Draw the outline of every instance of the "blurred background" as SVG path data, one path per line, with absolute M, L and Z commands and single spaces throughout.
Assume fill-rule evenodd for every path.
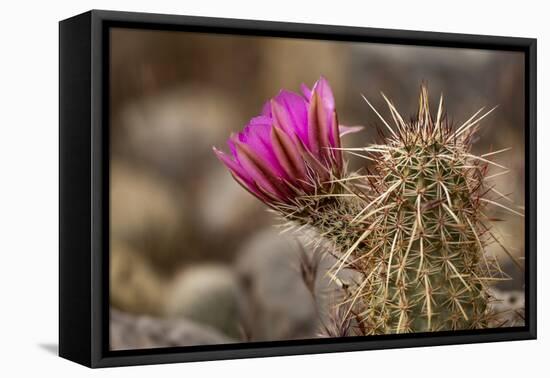
M 348 125 L 365 125 L 365 131 L 343 138 L 346 146 L 362 146 L 374 142 L 379 121 L 359 95 L 364 94 L 383 115 L 388 115 L 379 91 L 392 99 L 404 117 L 415 115 L 421 82 L 427 83 L 434 109 L 442 92 L 450 120 L 459 125 L 482 107 L 500 106 L 484 122 L 473 153 L 512 147 L 511 151 L 498 155 L 497 160 L 512 172 L 495 180 L 497 190 L 510 196 L 517 206 L 524 206 L 524 55 L 512 52 L 373 44 L 123 29 L 111 29 L 111 252 L 110 261 L 111 349 L 129 349 L 255 341 L 299 339 L 317 337 L 319 322 L 314 304 L 302 280 L 298 269 L 300 244 L 293 235 L 279 235 L 274 216 L 264 206 L 236 184 L 212 152 L 213 145 L 223 148 L 230 133 L 241 129 L 248 120 L 259 113 L 264 102 L 283 88 L 298 91 L 301 82 L 311 86 L 322 74 L 329 80 L 335 95 L 340 123 Z M 503 308 L 523 308 L 523 275 L 496 244 L 488 251 L 502 257 L 503 269 L 512 278 L 497 285 Z M 494 215 L 504 220 L 494 227 L 505 246 L 521 262 L 524 255 L 524 219 L 494 208 Z M 321 273 L 318 285 L 319 293 L 327 292 L 329 284 Z M 364 162 L 351 161 L 356 168 Z M 331 262 L 324 261 L 321 270 Z

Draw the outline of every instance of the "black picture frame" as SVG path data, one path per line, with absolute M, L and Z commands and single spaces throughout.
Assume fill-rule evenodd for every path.
M 59 149 L 60 188 L 59 197 L 59 356 L 90 367 L 100 367 L 256 357 L 457 344 L 536 339 L 536 43 L 536 39 L 365 28 L 168 15 L 93 10 L 59 22 Z M 145 29 L 170 30 L 347 41 L 518 51 L 525 55 L 525 128 L 526 196 L 525 317 L 526 325 L 522 327 L 400 335 L 283 341 L 118 351 L 109 351 L 109 90 L 109 29 L 116 26 Z

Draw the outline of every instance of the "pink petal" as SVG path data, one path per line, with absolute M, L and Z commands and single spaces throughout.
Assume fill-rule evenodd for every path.
M 250 120 L 247 126 L 271 126 L 272 122 L 271 116 L 260 115 L 260 116 L 255 117 Z
M 253 182 L 250 186 L 246 183 L 239 177 L 231 172 L 232 176 L 237 183 L 243 187 L 248 192 L 267 204 L 269 204 L 273 199 L 273 197 L 268 195 L 260 188 L 254 183 Z
M 274 126 L 271 131 L 271 138 L 274 151 L 281 165 L 287 171 L 287 176 L 297 181 L 306 177 L 306 170 L 304 161 L 298 149 L 290 137 L 282 130 Z
M 308 138 L 312 153 L 322 162 L 326 161 L 330 153 L 325 149 L 332 146 L 328 137 L 330 132 L 328 115 L 321 102 L 319 94 L 314 90 L 308 109 Z
M 328 117 L 329 139 L 330 145 L 333 147 L 340 147 L 340 139 L 338 131 L 338 125 L 337 116 L 335 111 L 333 111 L 331 115 L 330 113 Z
M 280 123 L 282 128 L 290 135 L 295 134 L 303 140 L 307 137 L 307 104 L 303 97 L 293 92 L 283 90 L 272 100 L 271 109 L 272 107 L 273 118 L 277 118 Z
M 272 172 L 278 177 L 286 177 L 286 173 L 285 171 L 279 162 L 273 150 L 273 146 L 271 144 L 271 124 L 268 124 L 261 122 L 267 120 L 271 122 L 269 118 L 260 116 L 253 119 L 251 121 L 244 129 L 244 133 L 240 141 L 245 144 L 266 163 L 268 164 Z M 241 155 L 236 154 L 237 158 Z
M 247 145 L 239 141 L 236 144 L 238 160 L 243 169 L 248 173 L 251 178 L 259 187 L 275 197 L 283 200 L 287 197 L 288 192 L 281 179 L 265 160 Z
M 319 96 L 322 101 L 323 105 L 326 109 L 328 114 L 332 113 L 335 108 L 335 102 L 333 94 L 330 86 L 328 82 L 325 78 L 321 76 L 321 77 L 314 85 L 312 91 L 317 92 Z
M 343 166 L 343 158 L 341 149 L 341 143 L 340 136 L 338 132 L 338 121 L 336 112 L 333 112 L 330 120 L 331 134 L 330 136 L 331 140 L 331 146 L 334 148 L 330 151 L 336 166 L 338 172 L 340 172 Z
M 300 87 L 302 92 L 304 96 L 307 100 L 307 101 L 311 101 L 310 100 L 312 93 L 312 92 L 306 84 L 302 83 Z
M 318 159 L 299 139 L 296 144 L 297 149 L 299 153 L 302 158 L 312 170 L 314 175 L 316 175 L 321 182 L 326 181 L 330 177 L 330 173 L 328 168 L 322 163 Z
M 262 108 L 262 110 L 261 115 L 269 117 L 272 117 L 271 103 L 270 99 L 269 101 L 266 101 Z
M 213 151 L 221 162 L 229 169 L 232 174 L 240 179 L 247 189 L 257 195 L 261 195 L 260 194 L 255 187 L 254 183 L 250 177 L 242 167 L 229 156 L 219 150 L 215 147 L 213 147 Z

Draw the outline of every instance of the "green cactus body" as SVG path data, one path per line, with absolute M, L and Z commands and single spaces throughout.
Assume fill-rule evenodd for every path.
M 483 327 L 485 319 L 487 294 L 479 277 L 484 277 L 480 266 L 484 251 L 478 238 L 479 231 L 478 218 L 482 206 L 477 198 L 483 187 L 480 172 L 481 166 L 472 163 L 465 146 L 446 142 L 447 135 L 435 132 L 424 139 L 417 137 L 417 132 L 405 130 L 402 141 L 390 144 L 380 160 L 380 191 L 387 194 L 379 204 L 387 210 L 364 220 L 380 223 L 369 243 L 373 248 L 380 245 L 375 251 L 379 271 L 369 285 L 364 317 L 372 333 L 416 332 Z M 428 130 L 437 131 L 432 127 L 422 125 Z
M 380 334 L 486 328 L 492 316 L 488 310 L 490 295 L 487 283 L 500 272 L 497 262 L 485 255 L 488 229 L 484 212 L 488 190 L 485 181 L 488 160 L 470 154 L 471 138 L 477 127 L 477 121 L 471 119 L 455 130 L 443 121 L 441 102 L 435 120 L 429 113 L 427 91 L 423 87 L 417 120 L 406 124 L 388 100 L 397 128 L 383 143 L 362 149 L 350 149 L 351 153 L 359 154 L 375 164 L 368 175 L 349 175 L 330 190 L 331 195 L 324 194 L 301 199 L 297 206 L 300 211 L 287 212 L 286 218 L 298 223 L 310 225 L 331 242 L 331 250 L 339 259 L 332 272 L 337 273 L 341 268 L 352 269 L 360 273 L 362 279 L 349 285 L 341 302 L 347 309 L 346 316 L 354 318 L 358 334 Z

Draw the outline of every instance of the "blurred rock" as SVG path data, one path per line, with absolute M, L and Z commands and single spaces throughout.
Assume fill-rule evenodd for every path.
M 162 295 L 165 291 L 165 283 L 150 267 L 146 261 L 141 255 L 124 243 L 119 242 L 111 243 L 110 260 L 110 301 L 113 306 L 124 311 L 136 313 L 159 314 L 163 313 L 163 297 Z
M 187 219 L 190 213 L 188 204 L 190 200 L 180 192 L 178 187 L 167 180 L 156 172 L 152 172 L 138 164 L 132 164 L 118 159 L 111 162 L 111 236 L 112 240 L 126 243 L 147 260 L 153 269 L 169 274 L 181 264 L 186 255 L 193 255 L 197 247 L 193 242 L 193 223 Z M 181 247 L 183 241 L 187 242 L 186 247 Z
M 201 325 L 185 319 L 164 319 L 146 316 L 137 316 L 111 309 L 110 314 L 110 350 L 120 350 L 199 345 L 221 344 L 236 342 L 213 329 L 207 326 Z
M 244 298 L 239 286 L 236 275 L 229 269 L 221 265 L 205 265 L 192 266 L 186 269 L 175 277 L 172 282 L 168 293 L 166 313 L 169 317 L 190 319 L 198 323 L 210 326 L 234 338 L 239 338 L 241 331 L 241 316 Z
M 521 326 L 525 326 L 525 295 L 523 291 L 514 290 L 510 291 L 499 290 L 492 288 L 491 293 L 496 300 L 490 304 L 490 309 L 494 312 L 498 314 L 498 324 L 503 323 L 502 326 L 506 327 Z
M 337 288 L 325 275 L 326 270 L 333 264 L 334 260 L 326 257 L 320 262 L 315 288 L 317 307 L 322 314 L 317 313 L 313 299 L 302 278 L 299 267 L 301 250 L 299 243 L 295 236 L 279 233 L 275 228 L 268 228 L 259 232 L 244 244 L 240 252 L 236 263 L 241 279 L 246 286 L 249 299 L 249 317 L 247 323 L 252 340 L 278 340 L 308 338 L 317 336 L 320 329 L 320 316 L 323 317 L 323 311 L 329 303 L 335 304 L 330 297 Z M 306 253 L 312 254 L 306 247 Z M 299 241 L 303 246 L 304 239 Z
M 155 96 L 148 96 L 127 105 L 115 120 L 116 127 L 121 134 L 116 138 L 120 143 L 114 146 L 116 152 L 141 160 L 166 176 L 182 179 L 195 177 L 201 173 L 200 166 L 206 162 L 211 163 L 216 160 L 212 152 L 212 146 L 225 139 L 229 130 L 235 128 L 233 122 L 236 118 L 229 98 L 222 96 L 214 89 L 188 83 L 187 86 L 166 90 Z
M 111 231 L 113 236 L 124 239 L 130 239 L 141 236 L 144 232 L 154 227 L 165 233 L 173 232 L 178 224 L 180 212 L 183 205 L 180 197 L 176 202 L 176 196 L 166 182 L 160 177 L 122 161 L 112 161 L 111 166 Z
M 514 279 L 509 281 L 504 281 L 498 284 L 500 289 L 521 289 L 524 283 L 523 272 L 518 271 L 513 261 L 508 254 L 509 252 L 519 264 L 523 265 L 524 250 L 525 237 L 524 239 L 525 230 L 524 219 L 519 216 L 510 215 L 507 211 L 493 207 L 487 210 L 491 215 L 506 220 L 501 222 L 493 222 L 491 225 L 491 233 L 496 236 L 505 247 L 506 251 L 497 243 L 493 241 L 492 236 L 487 239 L 491 242 L 486 248 L 486 256 L 497 257 L 500 264 L 504 271 Z M 502 200 L 498 201 L 508 206 L 515 208 L 510 204 Z
M 204 180 L 200 182 L 201 189 L 198 193 L 198 217 L 205 230 L 203 231 L 210 234 L 214 233 L 237 234 L 241 232 L 245 229 L 252 223 L 257 226 L 260 223 L 266 223 L 266 218 L 272 218 L 265 210 L 265 206 L 259 201 L 245 190 L 235 181 L 227 170 L 222 164 L 219 164 L 211 170 Z

